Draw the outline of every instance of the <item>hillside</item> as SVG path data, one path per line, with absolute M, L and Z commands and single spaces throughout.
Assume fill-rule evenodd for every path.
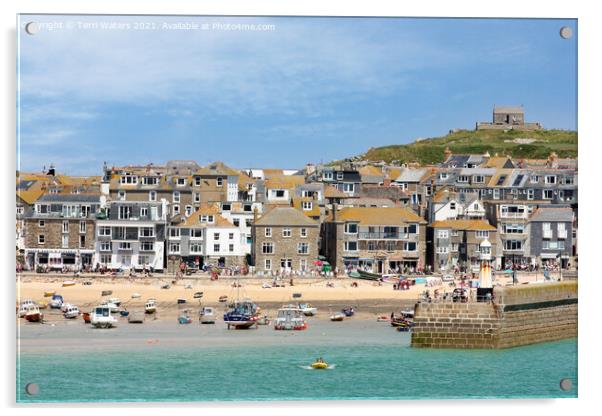
M 392 145 L 369 149 L 365 154 L 356 156 L 350 159 L 376 162 L 381 160 L 390 163 L 395 160 L 400 163 L 417 162 L 421 164 L 430 164 L 442 162 L 444 158 L 444 151 L 447 146 L 455 154 L 482 154 L 486 152 L 490 154 L 509 155 L 515 158 L 544 159 L 554 150 L 561 158 L 576 158 L 578 150 L 578 135 L 576 131 L 554 130 L 526 131 L 480 130 L 458 130 L 451 132 L 446 136 L 426 139 L 403 145 Z

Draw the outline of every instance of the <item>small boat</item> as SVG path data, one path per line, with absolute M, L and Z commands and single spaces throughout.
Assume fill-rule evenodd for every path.
M 317 308 L 316 307 L 312 307 L 309 303 L 299 303 L 298 307 L 302 310 L 303 314 L 306 316 L 315 316 L 317 312 Z
M 311 368 L 316 369 L 327 369 L 328 367 L 328 363 L 327 363 L 322 360 L 318 360 L 311 364 Z
M 121 300 L 118 298 L 110 298 L 108 302 L 113 304 L 118 307 L 121 305 Z
M 257 325 L 266 325 L 264 326 L 270 325 L 271 321 L 269 317 L 266 315 L 263 316 L 258 318 L 257 323 Z
M 131 298 L 134 299 L 140 298 L 142 296 L 138 293 L 135 293 L 131 295 Z
M 192 323 L 192 319 L 190 316 L 186 315 L 180 315 L 178 318 L 179 325 L 180 324 L 188 324 Z
M 130 312 L 126 310 L 122 310 L 119 312 L 121 317 L 128 317 L 130 313 Z
M 119 306 L 114 303 L 110 301 L 105 301 L 100 303 L 100 306 L 105 306 L 110 308 L 112 313 L 119 313 L 120 309 Z
M 400 332 L 409 332 L 411 330 L 411 326 L 407 325 L 409 326 L 400 326 L 396 327 L 396 330 Z
M 112 291 L 110 290 L 104 290 L 101 292 L 101 296 L 108 296 L 112 295 Z
M 302 297 L 302 294 L 300 293 L 293 293 L 292 296 L 293 299 L 297 299 Z
M 62 287 L 68 287 L 73 286 L 77 283 L 75 281 L 69 280 L 68 281 L 64 281 L 62 284 Z
M 336 313 L 330 316 L 330 320 L 336 322 L 343 321 L 345 317 L 345 314 L 341 313 Z
M 30 299 L 26 299 L 21 302 L 18 312 L 18 315 L 20 318 L 25 316 L 30 307 L 32 307 L 36 306 L 35 302 L 34 301 Z
M 210 307 L 203 307 L 199 312 L 199 320 L 201 324 L 215 324 L 215 317 L 214 308 Z
M 361 270 L 357 270 L 349 273 L 349 277 L 361 279 L 366 280 L 370 280 L 375 281 L 382 280 L 383 276 L 379 274 L 375 273 L 368 272 Z
M 38 304 L 36 305 L 40 308 L 38 309 L 47 309 L 48 307 L 48 302 L 44 301 L 40 301 L 36 303 Z
M 276 330 L 305 330 L 308 326 L 303 314 L 302 310 L 294 305 L 288 305 L 278 310 L 278 314 L 275 321 L 274 328 Z
M 224 295 L 222 296 L 220 296 L 218 300 L 221 303 L 223 303 L 227 301 L 228 300 L 228 296 Z
M 343 308 L 341 312 L 347 317 L 349 317 L 353 316 L 355 312 L 353 307 L 346 307 L 348 308 Z
M 145 307 L 145 312 L 148 314 L 152 314 L 156 312 L 157 308 L 156 302 L 154 299 L 150 299 L 146 302 Z
M 53 291 L 45 291 L 44 293 L 44 297 L 51 297 L 57 292 Z
M 193 297 L 195 298 L 193 299 L 201 299 L 203 296 L 203 292 L 196 292 Z
M 82 319 L 83 319 L 85 324 L 89 324 L 91 323 L 91 319 L 90 314 L 89 312 L 86 312 L 82 313 Z
M 90 315 L 90 322 L 94 327 L 99 328 L 109 328 L 116 327 L 118 322 L 116 318 L 111 315 L 111 307 L 101 305 L 96 307 Z
M 29 305 L 26 313 L 24 317 L 28 322 L 41 322 L 43 319 L 43 315 L 40 311 L 38 307 L 34 305 Z
M 65 310 L 63 314 L 65 318 L 69 319 L 73 319 L 79 316 L 80 312 L 77 306 L 71 305 L 69 305 Z
M 383 315 L 378 317 L 377 318 L 377 322 L 388 322 L 390 321 L 390 317 Z
M 232 327 L 235 329 L 246 329 L 250 328 L 256 324 L 258 319 L 257 305 L 249 300 L 241 300 L 233 303 L 223 317 L 228 329 Z
M 144 313 L 143 313 L 140 311 L 132 311 L 128 316 L 128 323 L 143 323 L 144 321 Z
M 167 283 L 168 284 L 163 284 L 161 287 L 161 289 L 170 289 L 171 285 Z
M 61 312 L 64 313 L 66 312 L 68 308 L 72 306 L 71 304 L 67 303 L 63 303 L 60 308 Z
M 82 285 L 92 285 L 93 282 L 90 280 L 86 280 L 82 282 Z
M 49 303 L 50 308 L 57 309 L 61 308 L 61 307 L 63 303 L 63 298 L 61 295 L 55 294 L 52 297 L 51 301 Z
M 184 304 L 186 303 L 186 299 L 179 298 L 178 300 L 177 298 L 177 304 Z

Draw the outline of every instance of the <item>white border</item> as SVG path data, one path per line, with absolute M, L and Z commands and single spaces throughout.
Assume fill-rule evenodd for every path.
M 4 414 L 41 413 L 48 415 L 80 415 L 82 410 L 72 406 L 65 408 L 15 407 L 14 347 L 15 343 L 14 296 L 14 258 L 12 254 L 14 230 L 13 177 L 15 170 L 15 68 L 16 38 L 15 31 L 16 13 L 201 14 L 274 15 L 401 16 L 496 17 L 550 17 L 579 19 L 579 70 L 580 200 L 580 278 L 579 399 L 551 400 L 512 400 L 389 402 L 326 402 L 209 404 L 199 403 L 175 406 L 168 414 L 199 414 L 198 407 L 206 414 L 220 414 L 238 412 L 266 415 L 298 414 L 325 415 L 340 409 L 350 415 L 365 414 L 373 409 L 379 413 L 440 412 L 449 415 L 473 413 L 493 415 L 533 412 L 549 414 L 573 414 L 590 413 L 602 396 L 597 390 L 600 366 L 597 338 L 599 310 L 595 308 L 602 278 L 594 263 L 600 256 L 600 238 L 597 232 L 596 213 L 599 209 L 600 200 L 596 180 L 599 175 L 594 169 L 602 156 L 599 132 L 600 75 L 602 71 L 600 64 L 601 16 L 597 9 L 585 2 L 550 1 L 532 2 L 509 0 L 502 2 L 489 2 L 489 8 L 482 5 L 487 2 L 460 0 L 389 2 L 377 0 L 297 1 L 230 1 L 152 0 L 127 2 L 122 0 L 68 1 L 22 0 L 16 4 L 1 1 L 2 41 L 2 84 L 3 98 L 0 102 L 4 137 L 2 195 L 6 196 L 2 218 L 3 300 L 3 340 L 2 344 L 4 362 L 1 380 L 4 406 L 11 408 Z M 144 409 L 114 405 L 107 411 L 117 414 L 143 411 L 147 415 L 165 415 L 169 403 Z M 100 405 L 86 406 L 85 412 L 91 415 L 107 415 Z

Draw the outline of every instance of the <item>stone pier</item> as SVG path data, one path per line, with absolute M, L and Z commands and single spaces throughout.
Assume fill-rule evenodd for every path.
M 415 326 L 412 333 L 412 347 L 450 348 L 505 348 L 573 337 L 577 337 L 577 281 L 546 283 L 494 288 L 494 302 L 444 303 L 418 303 L 415 307 Z

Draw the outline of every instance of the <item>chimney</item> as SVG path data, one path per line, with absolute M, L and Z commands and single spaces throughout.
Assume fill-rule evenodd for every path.
M 255 224 L 257 222 L 258 216 L 258 210 L 256 206 L 253 211 L 253 223 Z
M 333 214 L 333 222 L 336 222 L 337 220 L 337 213 L 338 207 L 336 203 L 334 203 L 332 204 Z
M 554 152 L 553 152 L 549 155 L 548 160 L 548 167 L 552 168 L 556 168 L 558 165 L 557 161 L 558 157 L 556 153 Z
M 443 161 L 447 161 L 452 155 L 452 152 L 449 147 L 448 145 L 445 149 L 444 154 L 445 160 Z

